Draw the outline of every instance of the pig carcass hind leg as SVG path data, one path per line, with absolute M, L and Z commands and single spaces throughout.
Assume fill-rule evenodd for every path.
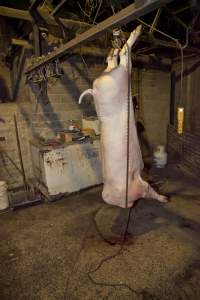
M 142 26 L 140 25 L 133 31 L 132 31 L 127 41 L 124 45 L 119 54 L 120 56 L 120 65 L 123 65 L 127 70 L 128 66 L 128 60 L 129 62 L 129 70 L 131 70 L 131 58 L 129 57 L 130 55 L 131 49 L 134 43 L 135 43 L 142 31 Z
M 107 60 L 107 67 L 104 71 L 104 73 L 107 72 L 109 72 L 118 66 L 118 62 L 119 52 L 121 50 L 112 48 L 108 56 L 106 62 Z
M 148 185 L 146 190 L 145 193 L 144 198 L 147 198 L 154 199 L 158 201 L 163 203 L 167 203 L 168 202 L 168 198 L 166 196 L 158 194 L 147 182 L 147 186 Z
M 141 182 L 143 186 L 143 192 L 142 197 L 148 199 L 154 199 L 160 202 L 164 203 L 168 202 L 168 198 L 166 196 L 158 194 L 150 185 L 149 183 L 145 181 L 140 177 Z

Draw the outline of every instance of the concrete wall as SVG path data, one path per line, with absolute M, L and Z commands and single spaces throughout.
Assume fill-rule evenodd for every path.
M 139 89 L 138 87 L 139 97 L 139 105 L 140 109 L 139 114 L 139 118 L 142 122 L 145 128 L 147 140 L 149 144 L 152 149 L 157 145 L 161 144 L 166 145 L 167 135 L 167 127 L 169 123 L 170 99 L 170 73 L 157 70 L 149 70 L 141 69 L 136 75 L 136 80 L 135 85 L 138 81 Z

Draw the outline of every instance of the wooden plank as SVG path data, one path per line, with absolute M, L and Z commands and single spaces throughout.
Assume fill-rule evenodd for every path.
M 41 62 L 35 65 L 27 70 L 27 74 L 36 69 L 56 59 L 61 57 L 66 54 L 69 49 L 72 49 L 86 41 L 90 41 L 97 38 L 103 34 L 107 31 L 112 28 L 126 24 L 131 21 L 144 15 L 158 8 L 163 5 L 173 1 L 174 0 L 150 0 L 139 7 L 137 7 L 134 3 L 121 10 L 121 11 L 98 24 L 94 26 L 90 29 L 76 37 L 54 51 L 49 55 Z
M 33 23 L 34 21 L 32 17 L 29 12 L 30 11 L 16 9 L 0 6 L 0 16 L 2 16 L 19 19 L 31 22 Z M 91 25 L 85 22 L 78 21 L 69 19 L 60 18 L 60 19 L 64 24 L 65 26 L 81 28 L 90 28 L 91 26 Z M 54 18 L 46 15 L 42 10 L 38 9 L 38 10 L 48 25 L 58 26 Z
M 12 45 L 21 46 L 25 48 L 30 49 L 34 47 L 29 43 L 29 41 L 22 39 L 12 38 L 11 41 Z
M 16 9 L 0 6 L 0 15 L 2 16 L 14 18 L 20 19 L 32 22 L 33 20 L 31 16 L 28 11 Z

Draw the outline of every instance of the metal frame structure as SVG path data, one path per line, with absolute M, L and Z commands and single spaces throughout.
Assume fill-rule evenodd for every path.
M 139 6 L 134 3 L 121 10 L 121 11 L 98 24 L 94 26 L 85 32 L 81 34 L 65 44 L 54 51 L 50 54 L 42 61 L 33 66 L 26 71 L 26 75 L 37 69 L 63 56 L 70 50 L 78 46 L 84 42 L 93 40 L 103 34 L 110 29 L 114 28 L 116 26 L 120 26 L 128 23 L 129 22 L 165 5 L 173 1 L 174 0 L 147 0 L 143 5 Z

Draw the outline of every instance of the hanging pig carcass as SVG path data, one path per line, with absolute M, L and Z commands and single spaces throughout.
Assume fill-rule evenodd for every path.
M 138 26 L 131 34 L 121 51 L 117 49 L 113 50 L 109 55 L 107 59 L 107 67 L 101 76 L 96 79 L 93 83 L 93 89 L 89 89 L 82 93 L 79 99 L 80 104 L 83 97 L 87 94 L 92 94 L 95 104 L 97 115 L 100 122 L 101 140 L 102 169 L 103 175 L 103 181 L 104 185 L 102 195 L 105 202 L 122 207 L 131 207 L 136 199 L 143 198 L 154 198 L 161 202 L 167 202 L 167 198 L 155 192 L 149 184 L 141 178 L 141 172 L 143 168 L 143 162 L 138 138 L 136 128 L 131 96 L 128 90 L 130 77 L 131 63 L 130 51 L 141 32 L 141 26 Z M 118 62 L 118 56 L 120 61 Z M 129 120 L 127 119 L 129 115 Z

